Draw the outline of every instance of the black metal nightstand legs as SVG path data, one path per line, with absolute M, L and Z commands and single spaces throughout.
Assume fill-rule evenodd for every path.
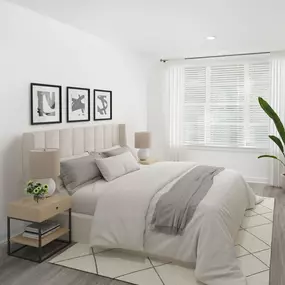
M 7 254 L 9 255 L 11 254 L 11 250 L 10 245 L 11 247 L 10 240 L 10 217 L 7 217 Z
M 71 212 L 71 208 L 67 211 L 69 211 L 69 243 L 73 242 L 72 241 L 72 223 Z
M 38 251 L 39 263 L 43 262 L 42 261 L 42 236 L 41 229 L 40 226 L 38 231 L 39 235 L 39 238 L 38 243 L 39 241 L 38 246 Z
M 69 228 L 68 237 L 68 241 L 66 240 L 56 239 L 50 242 L 56 241 L 61 243 L 59 247 L 58 245 L 55 251 L 53 250 L 49 253 L 48 254 L 44 248 L 46 245 L 46 243 L 43 247 L 43 240 L 42 231 L 41 227 L 39 227 L 38 234 L 39 234 L 38 245 L 34 257 L 36 258 L 31 258 L 24 256 L 19 256 L 15 255 L 15 253 L 26 247 L 27 247 L 27 245 L 23 245 L 23 246 L 13 250 L 12 251 L 13 245 L 11 249 L 11 220 L 17 220 L 25 222 L 31 222 L 23 219 L 7 217 L 7 253 L 8 255 L 40 263 L 46 260 L 70 245 L 72 242 L 72 220 L 71 209 L 69 209 L 68 212 L 68 230 Z M 12 239 L 13 244 L 18 242 L 13 241 L 13 237 Z

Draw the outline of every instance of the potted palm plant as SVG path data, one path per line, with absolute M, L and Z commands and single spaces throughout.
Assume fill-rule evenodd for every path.
M 285 156 L 284 150 L 285 142 L 285 130 L 284 126 L 276 112 L 273 109 L 268 103 L 267 101 L 260 97 L 259 96 L 258 100 L 261 107 L 264 111 L 274 123 L 279 134 L 280 138 L 276 136 L 272 135 L 269 135 L 269 138 L 277 145 L 280 150 L 281 154 L 283 155 L 281 159 L 276 156 L 272 155 L 262 155 L 257 158 L 271 158 L 277 160 L 285 167 L 285 163 L 281 160 L 284 160 Z M 281 175 L 281 185 L 284 190 L 285 188 L 285 175 L 283 172 Z

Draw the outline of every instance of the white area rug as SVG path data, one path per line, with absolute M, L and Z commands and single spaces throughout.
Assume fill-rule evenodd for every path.
M 118 250 L 109 250 L 101 251 L 95 248 L 90 248 L 89 245 L 81 244 L 76 244 L 71 247 L 50 261 L 52 263 L 63 266 L 120 280 L 140 285 L 171 285 L 175 284 L 184 285 L 193 285 L 202 284 L 195 280 L 194 274 L 194 270 L 183 267 L 170 263 L 161 262 L 155 259 L 132 255 Z M 269 285 L 269 274 L 273 220 L 274 198 L 265 198 L 265 200 L 253 210 L 246 211 L 244 219 L 236 241 L 236 253 L 242 270 L 247 279 L 249 285 Z

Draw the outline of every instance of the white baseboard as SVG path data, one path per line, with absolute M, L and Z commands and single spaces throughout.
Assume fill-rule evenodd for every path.
M 254 177 L 245 177 L 245 180 L 250 183 L 256 183 L 265 184 L 269 184 L 269 180 L 268 178 Z

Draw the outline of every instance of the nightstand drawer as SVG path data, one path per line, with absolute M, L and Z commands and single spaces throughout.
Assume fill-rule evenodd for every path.
M 14 218 L 36 222 L 41 222 L 50 218 L 71 208 L 71 197 L 67 196 L 54 195 L 54 196 L 47 198 L 43 200 L 39 200 L 39 204 L 35 202 L 32 197 L 28 197 L 18 201 L 10 203 L 8 209 L 8 216 Z

